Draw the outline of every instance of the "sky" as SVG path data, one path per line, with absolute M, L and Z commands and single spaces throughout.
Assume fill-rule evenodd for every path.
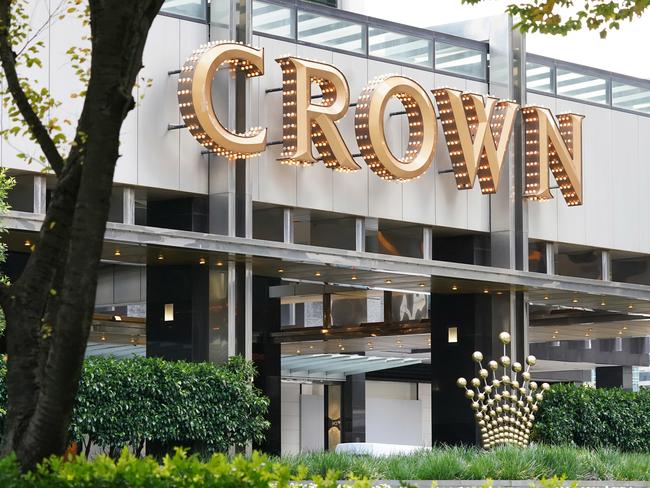
M 527 35 L 527 51 L 533 53 L 640 78 L 650 79 L 650 58 L 644 53 L 650 45 L 650 8 L 648 14 L 632 22 L 622 24 L 620 31 L 610 32 L 607 38 L 603 40 L 596 31 L 582 31 L 564 36 L 533 34 Z M 515 0 L 486 0 L 478 5 L 462 5 L 460 0 L 375 0 L 344 0 L 339 3 L 345 9 L 360 12 L 370 16 L 419 27 L 425 27 L 494 15 L 504 12 L 507 5 Z

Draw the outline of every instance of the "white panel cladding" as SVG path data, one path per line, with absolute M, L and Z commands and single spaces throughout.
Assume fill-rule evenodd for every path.
M 467 229 L 468 225 L 468 190 L 458 191 L 453 173 L 438 173 L 452 168 L 450 159 L 444 137 L 444 133 L 440 121 L 438 121 L 439 132 L 441 136 L 438 140 L 434 169 L 436 181 L 436 225 L 441 226 Z M 436 74 L 436 87 L 448 87 L 466 90 L 466 80 L 445 75 Z
M 403 219 L 406 221 L 434 225 L 436 224 L 436 192 L 435 188 L 436 180 L 435 176 L 437 172 L 435 159 L 428 170 L 416 180 L 404 184 L 402 197 L 403 201 Z M 424 90 L 431 95 L 431 90 L 436 86 L 434 73 L 417 69 L 404 67 L 402 72 L 404 76 L 411 78 L 421 85 Z M 398 117 L 401 121 L 402 148 L 407 147 L 408 141 L 408 118 L 404 115 Z M 445 137 L 439 129 L 438 138 Z
M 562 196 L 556 188 L 550 191 L 554 198 L 549 201 L 530 201 L 528 204 L 528 218 L 529 238 L 534 239 L 540 239 L 550 241 L 558 241 L 557 215 L 558 195 L 561 200 Z M 554 114 L 557 113 L 556 100 L 557 99 L 528 92 L 527 99 L 528 105 L 538 105 L 548 107 Z M 551 186 L 555 186 L 554 181 L 551 177 Z
M 281 383 L 281 456 L 294 455 L 300 453 L 300 384 L 296 383 Z
M 584 105 L 575 108 L 586 116 L 583 123 L 584 128 L 583 137 L 583 182 L 585 243 L 591 246 L 610 248 L 614 246 L 613 219 L 613 202 L 616 196 L 612 183 L 614 176 L 615 160 L 609 157 L 612 143 L 611 131 L 612 117 L 613 112 L 609 109 Z M 561 197 L 558 202 L 558 206 L 562 206 L 565 214 L 574 209 L 568 208 Z
M 432 422 L 431 399 L 431 384 L 427 383 L 418 383 L 418 398 L 421 403 L 422 435 L 422 444 L 428 447 L 432 445 Z
M 647 208 L 640 208 L 641 181 L 638 177 L 641 166 L 638 155 L 638 148 L 639 131 L 638 116 L 621 112 L 612 112 L 612 144 L 609 155 L 612 163 L 612 177 L 613 191 L 616 196 L 612 201 L 613 209 L 613 230 L 614 240 L 613 247 L 619 249 L 640 250 L 640 240 L 639 227 L 648 223 Z
M 180 139 L 180 130 L 167 130 L 167 124 L 180 124 L 180 118 L 176 94 L 177 86 L 177 76 L 168 76 L 166 72 L 179 68 L 180 58 L 179 52 L 180 20 L 165 16 L 157 16 L 151 27 L 143 57 L 143 68 L 139 76 L 140 80 L 152 79 L 151 87 L 140 87 L 140 94 L 144 93 L 144 98 L 139 100 L 138 121 L 138 184 L 144 186 L 171 189 L 180 189 L 179 167 Z
M 335 212 L 359 215 L 368 215 L 368 184 L 370 171 L 361 158 L 354 158 L 362 169 L 349 173 L 333 172 L 333 186 L 332 190 L 333 200 L 332 205 Z M 366 86 L 368 79 L 368 73 L 366 69 L 359 69 L 360 57 L 348 55 L 335 52 L 332 60 L 333 64 L 345 74 L 349 85 L 351 103 L 357 100 L 362 90 Z M 356 140 L 354 126 L 354 108 L 350 108 L 345 117 L 338 122 L 338 126 L 344 140 L 352 154 L 360 154 Z
M 179 160 L 179 190 L 184 191 L 204 194 L 208 192 L 208 170 L 209 166 L 207 156 L 201 154 L 202 148 L 187 130 L 179 130 L 180 141 Z M 181 67 L 185 60 L 198 46 L 207 41 L 207 26 L 196 22 L 180 21 L 180 35 L 178 68 L 171 68 L 176 69 Z M 177 76 L 169 77 L 173 85 L 177 80 Z
M 402 220 L 402 195 L 404 184 L 398 182 L 381 180 L 372 171 L 368 171 L 368 215 L 373 217 Z M 371 60 L 367 60 L 367 73 L 369 82 L 377 76 L 390 73 L 400 75 L 402 67 L 387 63 Z M 388 122 L 385 128 L 386 138 L 390 148 L 401 153 L 401 121 L 393 120 Z M 395 110 L 400 110 L 402 105 L 396 104 L 388 104 Z M 360 59 L 360 68 L 364 65 L 364 60 Z M 360 158 L 361 164 L 366 164 Z M 398 116 L 391 119 L 399 119 Z
M 418 383 L 371 381 L 366 381 L 366 442 L 372 442 L 424 446 L 424 431 L 422 421 L 423 409 L 422 402 L 417 398 Z
M 474 186 L 471 190 L 467 190 L 467 209 L 468 213 L 467 220 L 468 229 L 477 231 L 490 232 L 490 196 L 482 194 L 477 176 Z M 487 93 L 487 86 L 485 83 L 469 80 L 467 80 L 466 89 L 468 91 L 481 94 Z M 499 191 L 508 191 L 508 184 L 503 184 L 499 187 Z M 506 183 L 504 178 L 503 183 Z M 504 157 L 507 158 L 508 154 Z
M 330 211 L 333 210 L 332 200 L 333 196 L 333 177 L 334 171 L 328 168 L 321 162 L 317 162 L 311 166 L 297 167 L 296 172 L 297 180 L 296 184 L 297 198 L 297 206 L 303 208 L 307 208 Z M 332 51 L 297 45 L 297 56 L 300 57 L 330 64 L 332 64 Z M 313 89 L 314 95 L 318 94 L 318 88 Z M 317 155 L 317 151 L 312 146 L 312 152 Z M 278 65 L 275 70 L 280 70 Z
M 591 210 L 591 206 L 587 208 L 585 205 L 574 207 L 569 207 L 559 191 L 555 195 L 557 202 L 558 237 L 560 241 L 581 244 L 586 244 L 586 228 L 585 224 L 586 214 Z M 565 112 L 584 113 L 584 106 L 581 104 L 560 99 L 558 99 L 555 114 Z M 591 163 L 589 170 L 593 171 L 602 164 L 596 161 L 591 158 L 587 159 L 588 154 L 584 153 L 583 162 L 587 164 Z M 585 150 L 588 144 L 588 139 L 586 136 L 583 140 L 583 147 Z M 551 186 L 557 186 L 557 182 L 550 176 Z M 584 121 L 583 129 L 587 130 L 586 121 Z M 606 160 L 602 163 L 606 164 Z
M 647 225 L 648 217 L 648 209 L 650 209 L 650 192 L 647 188 L 650 181 L 650 118 L 644 117 L 639 117 L 639 135 L 638 140 L 639 168 L 638 179 L 640 187 L 640 200 L 639 215 L 636 223 L 639 227 L 640 252 L 650 253 L 650 226 Z
M 272 142 L 282 140 L 282 92 L 264 93 L 268 89 L 282 88 L 282 76 L 281 69 L 274 59 L 287 55 L 297 55 L 296 44 L 260 37 L 259 47 L 263 47 L 265 56 L 265 75 L 260 78 L 259 89 L 259 103 L 258 107 L 260 125 L 267 128 L 267 141 Z M 258 169 L 259 201 L 282 205 L 297 206 L 296 191 L 296 166 L 281 165 L 277 160 L 280 154 L 281 145 L 268 146 L 266 151 L 261 154 L 258 161 Z
M 585 115 L 583 126 L 583 205 L 571 208 L 567 206 L 558 190 L 552 190 L 554 200 L 529 203 L 529 238 L 646 253 L 650 245 L 650 238 L 641 223 L 645 220 L 644 207 L 648 200 L 644 189 L 650 179 L 646 162 L 650 157 L 650 146 L 643 139 L 644 130 L 650 126 L 650 120 L 646 117 L 601 107 L 535 94 L 528 94 L 528 103 L 549 107 L 555 114 L 570 111 Z M 551 185 L 556 186 L 556 182 L 551 177 Z

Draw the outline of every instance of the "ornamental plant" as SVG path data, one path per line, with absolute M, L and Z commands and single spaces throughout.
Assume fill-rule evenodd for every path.
M 592 388 L 581 386 L 560 384 L 553 386 L 545 396 L 545 400 L 539 411 L 533 434 L 534 438 L 542 442 L 552 444 L 566 444 L 589 447 L 609 447 L 627 451 L 641 451 L 650 452 L 650 390 L 642 389 L 638 392 L 625 391 L 619 388 Z
M 163 447 L 186 446 L 208 453 L 227 450 L 231 446 L 243 447 L 250 441 L 261 441 L 268 424 L 264 417 L 269 401 L 251 384 L 255 371 L 253 364 L 240 357 L 231 358 L 227 364 L 221 366 L 210 363 L 169 362 L 162 359 L 137 357 L 120 360 L 110 357 L 92 357 L 85 361 L 78 393 L 75 402 L 69 434 L 70 441 L 75 441 L 87 455 L 93 446 L 100 448 L 112 458 L 117 458 L 123 446 L 129 446 L 136 456 L 141 456 L 146 442 L 155 443 Z M 0 370 L 0 402 L 6 402 L 6 390 L 4 381 L 6 369 Z

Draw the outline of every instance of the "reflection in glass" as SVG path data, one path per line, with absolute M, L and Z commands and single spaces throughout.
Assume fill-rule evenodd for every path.
M 206 0 L 165 0 L 160 12 L 169 13 L 202 20 L 207 20 L 207 15 Z
M 298 40 L 348 51 L 360 53 L 364 53 L 363 30 L 363 25 L 344 20 L 334 18 L 303 11 L 298 11 Z
M 650 89 L 619 82 L 617 81 L 613 81 L 612 88 L 612 102 L 614 106 L 646 113 L 650 113 Z
M 253 22 L 253 30 L 256 31 L 281 37 L 294 38 L 292 15 L 294 14 L 292 9 L 272 4 L 257 0 L 253 1 L 253 12 L 252 16 Z
M 551 72 L 551 67 L 536 63 L 528 62 L 526 64 L 526 87 L 528 89 L 552 93 L 553 91 Z
M 592 76 L 578 73 L 558 68 L 557 71 L 557 94 L 565 96 L 597 103 L 607 103 L 606 80 Z
M 433 68 L 432 51 L 432 40 L 397 33 L 374 27 L 369 27 L 369 55 L 411 64 Z
M 486 79 L 486 71 L 485 54 L 479 50 L 453 45 L 444 42 L 436 41 L 435 46 L 435 69 L 441 70 L 482 79 Z

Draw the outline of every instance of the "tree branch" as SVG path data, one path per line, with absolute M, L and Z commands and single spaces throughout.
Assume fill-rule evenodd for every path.
M 34 111 L 25 92 L 22 87 L 16 70 L 15 55 L 12 49 L 9 38 L 10 28 L 10 0 L 1 0 L 0 5 L 0 58 L 9 90 L 20 112 L 28 126 L 32 135 L 40 147 L 55 173 L 59 176 L 64 166 L 64 161 L 43 123 Z

